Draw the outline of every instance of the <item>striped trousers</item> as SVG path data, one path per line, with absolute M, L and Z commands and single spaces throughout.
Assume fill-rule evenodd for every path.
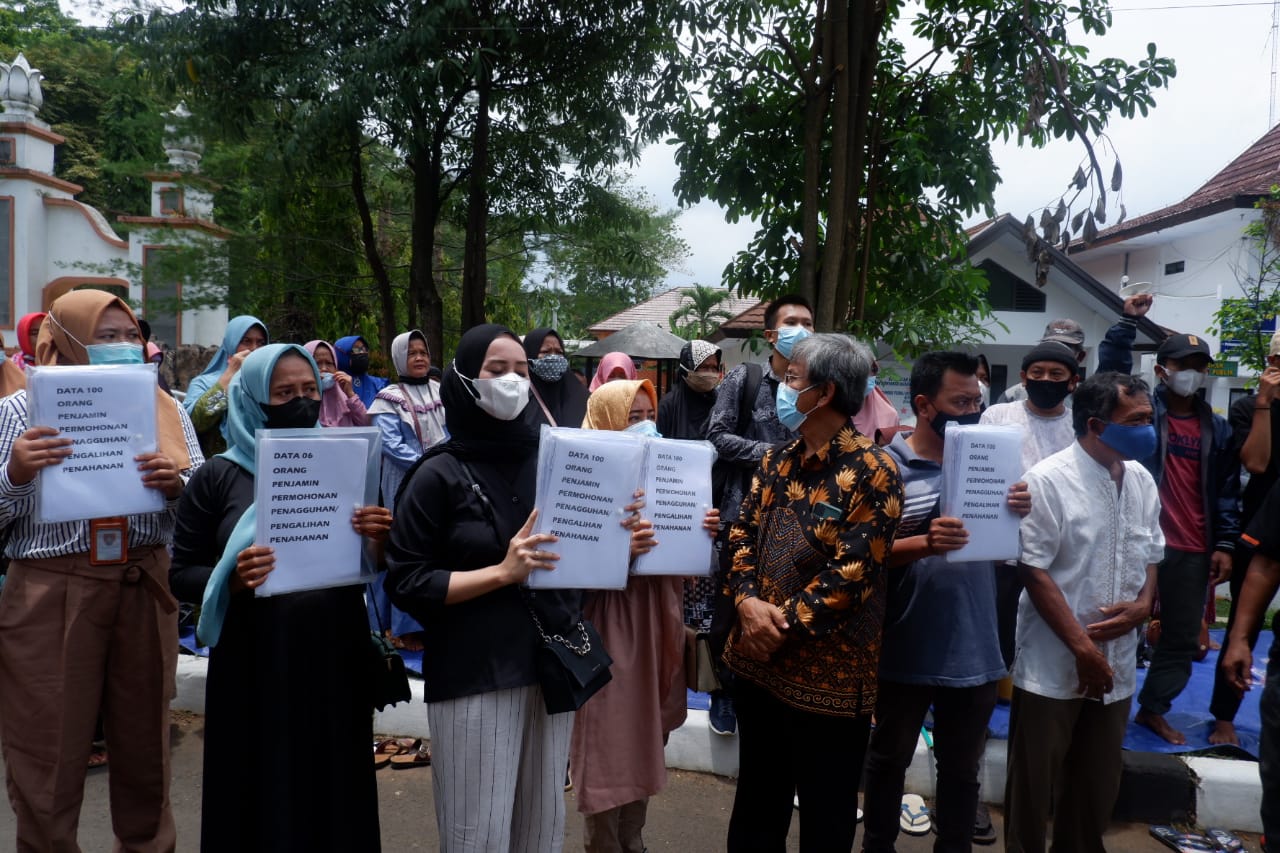
M 559 853 L 563 847 L 565 814 L 563 787 L 574 713 L 547 715 L 540 690 L 537 685 L 491 692 L 428 704 L 435 809 L 442 853 Z

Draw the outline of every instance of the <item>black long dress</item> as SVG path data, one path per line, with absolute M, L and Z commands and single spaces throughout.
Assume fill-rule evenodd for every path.
M 232 595 L 219 643 L 212 651 L 207 681 L 201 847 L 207 853 L 234 851 L 380 851 L 376 782 L 371 758 L 372 720 L 367 660 L 369 633 L 360 586 L 339 588 L 259 598 L 245 591 Z M 215 456 L 197 471 L 184 491 L 177 515 L 170 583 L 176 598 L 199 604 L 206 582 L 239 518 L 253 501 L 254 476 L 227 459 Z

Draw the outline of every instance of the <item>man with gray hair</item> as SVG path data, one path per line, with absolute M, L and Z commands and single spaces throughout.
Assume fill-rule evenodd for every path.
M 876 694 L 887 564 L 902 506 L 902 480 L 887 453 L 850 425 L 862 404 L 872 359 L 868 347 L 843 334 L 817 334 L 796 344 L 776 395 L 777 418 L 801 438 L 765 452 L 728 541 L 733 557 L 727 583 L 737 610 L 737 623 L 724 652 L 725 662 L 737 677 L 735 692 L 738 713 L 740 769 L 727 843 L 729 852 L 784 849 L 791 819 L 793 793 L 800 800 L 801 844 L 806 849 L 851 849 L 856 827 L 855 803 Z

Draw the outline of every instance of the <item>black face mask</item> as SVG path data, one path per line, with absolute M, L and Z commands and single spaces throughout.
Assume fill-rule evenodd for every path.
M 1056 408 L 1071 393 L 1069 389 L 1070 380 L 1057 381 L 1045 380 L 1033 380 L 1027 379 L 1025 385 L 1028 398 L 1033 405 L 1039 409 L 1050 410 Z
M 350 373 L 354 375 L 362 375 L 367 373 L 369 366 L 370 358 L 368 353 L 353 354 L 352 353 L 349 358 Z
M 978 424 L 981 416 L 981 412 L 959 415 L 938 411 L 930 421 L 930 425 L 933 430 L 940 438 L 944 436 L 946 426 L 948 421 L 953 421 L 963 426 L 974 425 Z
M 300 396 L 283 403 L 274 405 L 259 404 L 266 416 L 266 421 L 263 426 L 267 429 L 306 428 L 314 427 L 318 421 L 322 401 Z

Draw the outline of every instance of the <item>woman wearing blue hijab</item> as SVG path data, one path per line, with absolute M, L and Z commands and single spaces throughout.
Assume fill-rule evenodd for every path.
M 266 327 L 257 317 L 241 315 L 229 320 L 222 343 L 202 373 L 192 379 L 187 388 L 184 405 L 196 429 L 205 457 L 210 458 L 225 449 L 227 445 L 223 424 L 227 411 L 227 389 L 248 354 L 270 342 Z
M 369 634 L 360 585 L 256 598 L 254 591 L 275 566 L 272 548 L 254 545 L 255 430 L 262 428 L 318 427 L 320 375 L 311 356 L 299 345 L 273 344 L 258 349 L 246 356 L 228 391 L 226 452 L 207 462 L 187 486 L 177 512 L 170 586 L 179 600 L 203 604 L 198 633 L 212 649 L 207 683 L 201 845 L 203 851 L 376 851 L 380 849 L 376 786 L 369 752 L 372 739 L 371 684 L 368 666 Z M 365 506 L 353 513 L 353 528 L 372 541 L 384 540 L 392 522 L 388 509 Z
M 351 376 L 353 389 L 367 408 L 372 406 L 377 393 L 388 385 L 388 379 L 368 374 L 369 364 L 369 349 L 367 341 L 363 336 L 353 335 L 338 339 L 335 343 L 338 368 Z

